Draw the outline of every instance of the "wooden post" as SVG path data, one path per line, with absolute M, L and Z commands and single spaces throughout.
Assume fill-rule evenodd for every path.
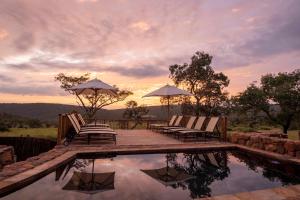
M 225 116 L 223 116 L 221 122 L 221 126 L 223 138 L 224 141 L 227 141 L 227 117 Z
M 58 145 L 62 143 L 61 142 L 63 127 L 62 128 L 63 125 L 62 120 L 62 116 L 60 113 L 58 116 L 58 122 L 57 137 L 57 143 Z

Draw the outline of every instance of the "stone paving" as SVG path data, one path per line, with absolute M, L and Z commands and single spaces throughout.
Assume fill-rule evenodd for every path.
M 240 149 L 259 154 L 268 153 L 267 156 L 274 158 L 292 162 L 296 162 L 300 165 L 300 160 L 291 157 L 270 152 L 265 152 L 261 150 L 230 143 L 218 142 L 182 142 L 173 138 L 146 130 L 117 130 L 117 145 L 108 144 L 76 145 L 71 145 L 67 147 L 60 145 L 49 151 L 28 159 L 24 161 L 5 166 L 3 170 L 0 173 L 0 197 L 8 193 L 9 191 L 18 189 L 40 178 L 54 170 L 55 168 L 64 164 L 75 158 L 80 154 L 94 154 L 117 153 L 121 154 L 136 153 L 173 152 L 183 150 L 197 150 L 236 149 Z M 232 199 L 233 200 L 264 199 L 269 200 L 293 200 L 300 199 L 300 186 L 289 186 L 265 190 L 261 190 L 250 192 L 206 198 L 208 200 Z

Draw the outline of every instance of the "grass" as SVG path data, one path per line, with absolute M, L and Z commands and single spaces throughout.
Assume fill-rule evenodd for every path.
M 57 128 L 11 128 L 9 132 L 0 132 L 0 137 L 12 137 L 27 136 L 39 138 L 43 138 L 47 139 L 56 140 L 57 134 Z
M 57 132 L 57 128 L 13 128 L 8 132 L 0 132 L 0 137 L 14 137 L 25 136 L 29 135 L 31 137 L 43 138 L 47 139 L 56 140 Z M 230 134 L 234 132 L 257 132 L 255 131 L 264 132 L 281 132 L 280 128 L 269 127 L 265 127 L 257 129 L 250 128 L 245 126 L 236 126 L 238 127 L 231 128 L 228 130 L 228 134 Z M 298 130 L 291 130 L 289 131 L 288 132 L 288 138 L 294 140 L 299 140 L 298 135 Z M 140 125 L 136 128 L 139 129 L 145 129 L 144 125 Z

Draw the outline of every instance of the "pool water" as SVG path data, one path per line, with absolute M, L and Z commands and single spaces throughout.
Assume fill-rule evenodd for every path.
M 215 152 L 181 153 L 159 154 L 121 155 L 102 158 L 79 158 L 57 169 L 57 170 L 28 186 L 2 198 L 5 199 L 70 199 L 74 200 L 79 199 L 150 199 L 173 199 L 191 199 L 226 194 L 236 193 L 300 183 L 300 175 L 296 173 L 300 168 L 300 166 L 286 165 L 274 160 L 270 160 L 246 153 L 233 151 L 217 151 Z

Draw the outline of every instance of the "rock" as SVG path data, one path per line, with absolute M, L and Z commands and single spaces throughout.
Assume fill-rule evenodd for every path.
M 246 145 L 244 144 L 246 143 L 244 139 L 238 139 L 238 144 L 242 145 Z
M 231 137 L 231 142 L 233 143 L 237 143 L 238 141 L 238 134 L 233 134 Z
M 295 150 L 295 143 L 292 141 L 287 141 L 284 145 L 285 150 L 288 152 L 294 152 Z
M 288 155 L 294 157 L 295 157 L 295 152 L 290 151 L 292 152 L 287 152 Z
M 249 140 L 246 142 L 246 146 L 247 146 L 251 147 L 253 143 L 251 140 Z
M 261 137 L 262 142 L 265 144 L 269 144 L 273 142 L 272 138 L 268 137 Z
M 266 145 L 265 146 L 265 150 L 268 151 L 272 152 L 276 152 L 277 148 L 278 147 L 274 144 L 268 144 Z
M 279 144 L 278 143 L 276 152 L 282 154 L 286 153 L 285 152 L 285 149 L 283 145 L 284 144 Z
M 295 151 L 300 151 L 300 141 L 294 141 L 295 145 Z
M 256 135 L 252 136 L 251 135 L 250 139 L 253 143 L 257 143 L 260 142 L 260 137 Z

